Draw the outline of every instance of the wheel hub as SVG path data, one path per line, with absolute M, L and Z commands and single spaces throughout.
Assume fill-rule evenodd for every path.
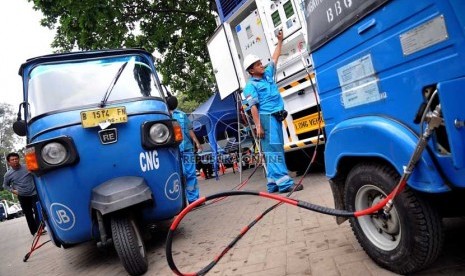
M 378 231 L 386 233 L 390 235 L 395 235 L 399 234 L 399 229 L 400 229 L 398 217 L 395 214 L 394 216 L 390 213 L 386 214 L 383 210 L 379 210 L 378 213 L 371 215 L 372 220 L 375 225 L 378 229 Z M 376 205 L 384 199 L 384 196 L 380 195 L 379 195 L 374 198 L 374 199 L 371 205 L 372 206 Z
M 359 217 L 358 222 L 364 234 L 370 241 L 374 245 L 382 250 L 389 251 L 397 247 L 401 239 L 402 231 L 398 214 L 394 204 L 394 206 L 389 213 L 385 214 L 383 210 L 379 212 L 370 215 Z M 382 201 L 386 196 L 383 190 L 374 185 L 368 184 L 359 189 L 355 197 L 355 210 L 361 210 L 372 207 Z

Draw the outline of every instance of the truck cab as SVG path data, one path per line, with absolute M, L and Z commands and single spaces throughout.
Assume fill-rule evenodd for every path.
M 363 217 L 350 219 L 350 223 L 357 239 L 369 256 L 381 266 L 399 274 L 408 274 L 425 268 L 438 257 L 443 240 L 442 218 L 465 214 L 462 199 L 465 194 L 465 113 L 461 105 L 465 99 L 463 88 L 465 84 L 465 2 L 456 0 L 426 0 L 422 1 L 390 0 L 311 1 L 305 1 L 309 46 L 316 75 L 316 80 L 326 130 L 325 165 L 337 208 L 355 211 L 366 209 L 382 201 L 397 185 L 401 179 L 408 179 L 404 190 L 394 198 L 391 212 L 379 212 Z

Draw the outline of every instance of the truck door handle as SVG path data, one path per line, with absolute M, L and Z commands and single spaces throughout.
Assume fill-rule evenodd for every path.
M 370 19 L 370 20 L 359 27 L 358 28 L 358 34 L 360 35 L 376 25 L 376 20 L 374 19 Z

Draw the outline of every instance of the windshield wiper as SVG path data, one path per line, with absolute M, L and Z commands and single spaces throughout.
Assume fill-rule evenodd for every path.
M 128 63 L 129 62 L 125 62 L 119 69 L 116 74 L 106 92 L 105 93 L 100 105 L 101 108 L 103 108 L 108 100 L 109 97 L 114 87 L 118 80 L 125 68 Z

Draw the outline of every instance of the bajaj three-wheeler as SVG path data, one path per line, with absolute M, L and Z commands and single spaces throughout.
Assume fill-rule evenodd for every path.
M 81 52 L 48 55 L 30 59 L 20 67 L 19 73 L 22 77 L 24 101 L 20 106 L 18 120 L 13 127 L 17 134 L 28 137 L 25 155 L 27 168 L 33 173 L 43 219 L 53 242 L 59 247 L 67 247 L 94 239 L 100 248 L 113 244 L 124 267 L 132 276 L 147 272 L 148 265 L 143 238 L 145 229 L 152 229 L 156 222 L 169 219 L 177 215 L 186 205 L 178 146 L 182 139 L 182 133 L 179 125 L 170 115 L 155 68 L 152 55 L 141 49 L 113 50 Z

